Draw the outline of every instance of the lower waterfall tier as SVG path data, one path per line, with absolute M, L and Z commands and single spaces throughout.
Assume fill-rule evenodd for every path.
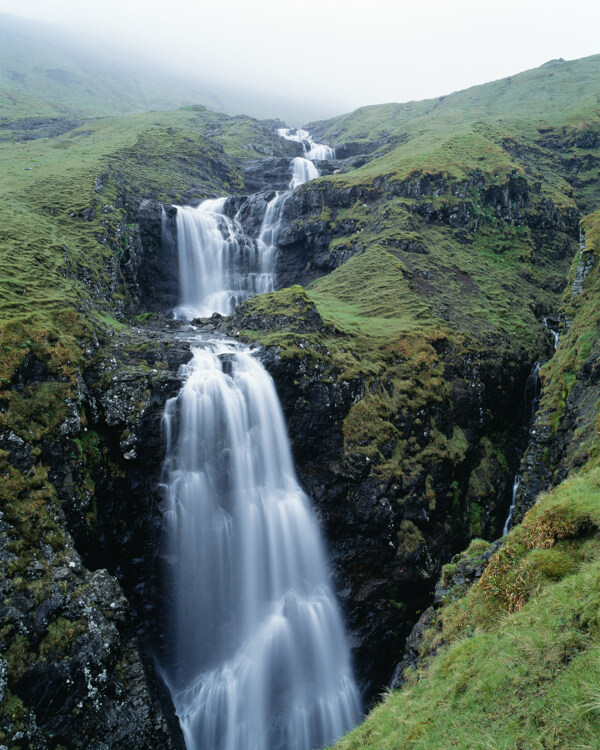
M 283 418 L 272 380 L 250 353 L 232 344 L 211 342 L 194 353 L 181 394 L 169 402 L 165 414 L 167 457 L 164 470 L 166 546 L 165 563 L 166 587 L 172 598 L 168 638 L 173 647 L 164 671 L 189 748 L 307 750 L 335 740 L 359 720 L 361 710 L 338 606 L 328 583 L 328 572 L 319 532 L 307 499 L 296 481 Z

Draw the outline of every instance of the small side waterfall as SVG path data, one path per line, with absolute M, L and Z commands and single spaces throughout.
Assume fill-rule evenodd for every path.
M 554 349 L 557 350 L 560 337 L 560 333 L 554 326 L 558 327 L 558 322 L 556 319 L 551 321 L 550 317 L 544 317 L 542 320 L 543 324 L 550 332 L 553 336 L 554 340 Z
M 166 593 L 170 603 L 161 671 L 170 690 L 188 750 L 313 750 L 335 741 L 361 719 L 361 701 L 353 676 L 340 611 L 328 581 L 327 562 L 315 517 L 296 478 L 281 408 L 270 376 L 247 348 L 230 341 L 198 340 L 191 362 L 183 368 L 184 386 L 178 397 L 167 402 L 163 420 L 167 446 L 163 475 L 163 555 Z M 178 208 L 177 224 L 181 265 L 181 303 L 176 312 L 181 319 L 230 312 L 237 300 L 272 288 L 277 233 L 288 192 L 276 194 L 268 204 L 258 237 L 254 240 L 245 236 L 238 222 L 223 214 L 225 199 L 205 201 L 197 208 Z M 311 161 L 301 157 L 294 161 L 292 185 L 319 175 Z
M 540 381 L 539 374 L 541 367 L 541 363 L 536 361 L 526 383 L 524 397 L 527 405 L 530 401 L 529 410 L 529 429 L 531 429 L 539 403 L 540 397 Z M 506 535 L 510 530 L 517 501 L 517 494 L 520 482 L 520 477 L 517 472 L 514 479 L 512 491 L 511 502 L 503 530 L 502 534 Z
M 516 505 L 517 492 L 519 487 L 520 481 L 520 477 L 517 473 L 514 479 L 512 491 L 511 504 L 509 510 L 503 529 L 502 535 L 505 536 L 509 532 L 513 515 Z

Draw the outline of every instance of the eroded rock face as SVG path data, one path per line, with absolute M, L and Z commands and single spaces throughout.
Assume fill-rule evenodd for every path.
M 89 367 L 80 376 L 61 423 L 52 434 L 30 443 L 10 430 L 0 434 L 0 449 L 5 451 L 12 466 L 7 477 L 17 487 L 26 487 L 26 477 L 32 477 L 32 492 L 21 508 L 5 506 L 0 518 L 1 649 L 5 658 L 0 664 L 0 689 L 12 710 L 0 718 L 2 738 L 16 746 L 87 748 L 183 748 L 183 742 L 169 697 L 156 674 L 150 652 L 154 624 L 153 613 L 158 604 L 157 588 L 156 541 L 160 525 L 157 491 L 162 452 L 160 423 L 166 399 L 179 391 L 178 367 L 190 357 L 189 346 L 172 335 L 150 331 L 124 334 L 88 346 Z M 49 387 L 52 376 L 40 362 L 33 362 L 15 375 L 14 388 Z M 40 459 L 46 468 L 36 486 Z M 29 523 L 25 514 L 30 512 L 35 520 Z
M 356 667 L 367 699 L 374 697 L 389 680 L 402 654 L 403 643 L 419 612 L 429 604 L 441 564 L 466 545 L 471 534 L 500 535 L 519 452 L 510 455 L 510 466 L 499 463 L 482 439 L 508 420 L 517 432 L 523 418 L 521 410 L 523 387 L 530 369 L 524 352 L 520 359 L 489 352 L 479 357 L 459 356 L 453 350 L 441 351 L 446 380 L 452 385 L 447 399 L 389 416 L 414 443 L 414 463 L 420 467 L 407 483 L 391 472 L 379 471 L 366 456 L 349 450 L 344 439 L 344 423 L 353 405 L 365 398 L 368 388 L 361 378 L 347 380 L 331 358 L 291 355 L 278 346 L 268 346 L 257 354 L 274 379 L 287 422 L 299 478 L 312 500 L 328 542 L 336 585 L 353 643 Z M 250 305 L 242 304 L 230 319 L 198 321 L 234 336 L 243 330 L 296 332 L 295 344 L 301 351 L 304 337 L 330 333 L 312 304 L 299 293 L 295 298 L 298 308 L 289 319 L 277 312 L 257 314 Z M 427 458 L 436 429 L 452 440 L 456 426 L 463 432 L 464 444 L 454 457 Z M 498 413 L 498 403 L 514 405 L 513 414 Z M 473 528 L 474 505 L 477 509 L 478 527 Z
M 141 203 L 139 210 L 139 239 L 130 242 L 121 266 L 130 291 L 143 310 L 158 311 L 168 311 L 177 305 L 179 291 L 179 268 L 176 241 L 176 207 L 147 199 Z

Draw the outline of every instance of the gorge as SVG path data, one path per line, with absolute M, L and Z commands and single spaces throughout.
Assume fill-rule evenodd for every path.
M 13 748 L 316 747 L 339 738 L 376 704 L 363 723 L 336 744 L 341 748 L 489 746 L 575 748 L 600 736 L 593 692 L 598 683 L 598 444 L 600 129 L 597 107 L 600 57 L 551 62 L 532 71 L 434 100 L 368 107 L 296 130 L 284 123 L 218 114 L 200 106 L 119 116 L 101 109 L 73 118 L 50 102 L 37 115 L 13 109 L 0 123 L 0 157 L 6 186 L 2 200 L 0 371 L 0 744 Z M 527 383 L 539 361 L 539 405 L 533 418 Z M 207 504 L 193 509 L 188 501 L 200 485 Z M 245 534 L 253 530 L 265 543 L 252 546 Z M 377 703 L 392 680 L 395 690 Z

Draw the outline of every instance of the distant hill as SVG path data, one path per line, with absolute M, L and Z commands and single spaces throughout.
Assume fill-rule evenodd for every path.
M 316 105 L 284 100 L 203 80 L 183 77 L 148 66 L 137 60 L 114 56 L 111 50 L 89 48 L 58 28 L 0 13 L 0 123 L 26 117 L 78 115 L 87 116 L 112 115 L 161 109 L 169 109 L 192 104 L 201 104 L 211 109 L 233 115 L 244 114 L 261 118 L 279 117 L 293 124 L 300 124 L 313 117 L 323 117 L 331 113 Z

